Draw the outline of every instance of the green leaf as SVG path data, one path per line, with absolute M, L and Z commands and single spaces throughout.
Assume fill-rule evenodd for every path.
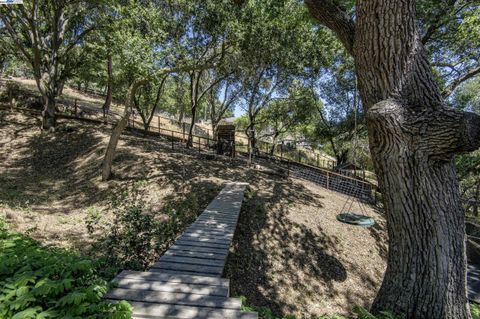
M 32 308 L 28 308 L 16 314 L 11 318 L 13 319 L 22 319 L 35 318 L 38 312 L 42 310 L 41 307 L 30 307 Z

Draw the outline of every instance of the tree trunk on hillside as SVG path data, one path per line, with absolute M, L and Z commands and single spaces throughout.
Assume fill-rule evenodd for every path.
M 112 57 L 108 55 L 107 66 L 107 72 L 108 76 L 107 85 L 107 90 L 105 102 L 103 106 L 102 106 L 104 121 L 106 124 L 109 110 L 110 109 L 113 97 L 113 68 Z
M 42 88 L 40 91 L 42 95 L 43 104 L 42 119 L 42 130 L 52 131 L 56 128 L 56 119 L 55 110 L 56 112 L 55 94 L 46 88 Z
M 115 127 L 112 132 L 106 151 L 102 165 L 102 180 L 105 181 L 109 179 L 111 174 L 112 164 L 114 157 L 117 145 L 121 134 L 127 125 L 132 110 L 133 98 L 136 92 L 139 87 L 148 83 L 148 80 L 141 80 L 133 83 L 130 87 L 127 95 L 127 99 L 125 105 L 123 117 L 118 121 Z
M 163 90 L 165 84 L 168 77 L 168 73 L 162 79 L 157 90 L 156 98 L 152 108 L 148 117 L 145 115 L 143 115 L 143 113 L 139 107 L 138 110 L 141 115 L 142 115 L 142 119 L 144 126 L 145 135 L 147 134 L 150 126 L 155 114 L 158 107 Z
M 254 124 L 251 123 L 247 128 L 245 131 L 246 136 L 247 134 L 248 142 L 249 164 L 252 164 L 254 155 L 256 154 L 256 141 L 255 128 Z
M 269 151 L 269 154 L 273 156 L 275 153 L 275 152 L 277 145 L 277 140 L 280 134 L 277 130 L 272 138 L 272 145 Z
M 196 104 L 192 106 L 191 111 L 191 120 L 189 129 L 187 142 L 186 146 L 189 147 L 193 147 L 193 137 L 194 129 L 196 118 L 196 112 L 197 106 Z
M 312 15 L 334 32 L 354 58 L 361 96 L 365 107 L 371 152 L 380 187 L 383 193 L 389 238 L 389 250 L 387 267 L 382 285 L 372 306 L 372 312 L 377 313 L 388 310 L 401 314 L 408 318 L 465 319 L 470 317 L 466 292 L 466 274 L 464 213 L 461 207 L 454 161 L 454 154 L 476 149 L 480 141 L 480 117 L 472 114 L 459 112 L 445 107 L 416 29 L 414 0 L 398 1 L 374 0 L 357 2 L 356 23 L 332 0 L 305 0 Z
M 184 120 L 185 109 L 186 108 L 182 105 L 180 109 L 180 111 L 178 119 L 179 125 L 181 126 L 184 124 L 182 124 Z
M 63 91 L 65 82 L 64 80 L 60 80 L 58 84 L 56 96 L 61 96 L 63 95 Z
M 121 134 L 127 125 L 131 113 L 129 109 L 128 109 L 120 120 L 116 125 L 113 131 L 108 144 L 103 162 L 102 169 L 102 180 L 105 181 L 110 178 L 113 159 L 114 157 L 116 148 Z
M 188 148 L 193 146 L 193 131 L 195 123 L 198 103 L 199 99 L 200 81 L 203 71 L 195 72 L 197 71 L 193 71 L 189 73 L 190 81 L 190 99 L 191 121 L 187 140 L 186 147 Z
M 211 117 L 211 121 L 212 135 L 212 136 L 215 141 L 217 136 L 218 122 L 213 119 L 213 117 Z

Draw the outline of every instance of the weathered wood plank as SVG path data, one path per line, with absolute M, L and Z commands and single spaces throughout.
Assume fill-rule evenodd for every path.
M 127 300 L 144 302 L 193 306 L 230 309 L 239 310 L 241 306 L 241 301 L 237 298 L 230 298 L 214 296 L 209 296 L 193 294 L 175 293 L 157 291 L 141 290 L 131 289 L 115 288 L 106 294 L 105 298 L 117 300 Z
M 166 269 L 178 271 L 187 271 L 196 273 L 201 274 L 210 274 L 221 275 L 223 271 L 223 266 L 215 266 L 195 265 L 173 262 L 168 262 L 160 261 L 155 263 L 152 267 L 152 269 Z
M 224 249 L 228 250 L 229 246 L 229 244 L 210 243 L 206 242 L 202 242 L 195 240 L 191 240 L 179 239 L 174 243 L 181 245 L 196 246 L 200 247 L 215 248 L 220 249 Z
M 169 250 L 162 256 L 177 256 L 181 257 L 200 258 L 216 260 L 220 260 L 224 261 L 227 255 L 225 252 L 225 254 L 205 253 L 194 251 L 173 250 Z
M 228 254 L 228 250 L 224 248 L 217 248 L 197 246 L 193 246 L 186 244 L 182 244 L 178 243 L 173 245 L 172 245 L 169 250 L 180 250 L 189 251 L 204 252 L 209 253 L 222 254 L 226 255 Z
M 224 238 L 232 240 L 234 234 L 231 232 L 215 232 L 207 230 L 198 230 L 194 231 L 193 230 L 189 230 L 185 231 L 183 235 L 191 237 L 195 237 L 202 238 L 200 237 L 217 238 Z
M 134 309 L 133 314 L 133 318 L 146 319 L 172 318 L 191 319 L 257 319 L 258 317 L 256 313 L 248 312 L 241 312 L 237 310 L 227 309 L 222 309 L 207 307 L 197 307 L 162 304 L 151 303 L 130 302 Z
M 160 273 L 178 275 L 178 274 L 187 275 L 193 275 L 198 276 L 211 277 L 213 278 L 217 277 L 217 278 L 221 276 L 218 274 L 204 273 L 200 273 L 192 271 L 184 270 L 175 270 L 167 269 L 153 268 L 149 270 L 152 272 L 156 272 Z
M 206 227 L 202 228 L 204 229 L 188 229 L 182 234 L 187 235 L 188 235 L 192 237 L 205 237 L 220 238 L 224 238 L 233 239 L 234 232 L 229 230 L 229 231 L 224 230 L 224 231 L 213 230 Z
M 174 293 L 178 293 L 195 294 L 228 297 L 229 289 L 228 287 L 212 285 L 206 285 L 187 283 L 189 284 L 181 283 L 158 281 L 150 281 L 133 279 L 125 278 L 115 279 L 114 282 L 118 288 L 128 289 L 160 291 Z
M 117 279 L 130 279 L 152 281 L 178 283 L 191 284 L 212 285 L 225 287 L 229 287 L 229 280 L 224 278 L 208 278 L 200 276 L 191 275 L 173 274 L 164 274 L 156 272 L 148 272 L 130 271 L 124 270 L 115 277 Z
M 203 237 L 205 236 L 199 237 L 192 237 L 187 235 L 183 235 L 176 241 L 193 241 L 199 243 L 208 243 L 220 245 L 224 246 L 229 247 L 231 242 L 231 239 L 227 238 L 221 238 Z
M 185 230 L 195 229 L 200 230 L 209 230 L 225 232 L 226 231 L 233 232 L 235 229 L 235 227 L 230 225 L 209 221 L 198 221 L 194 223 L 189 227 Z
M 224 261 L 223 260 L 213 259 L 195 258 L 189 257 L 173 256 L 169 255 L 165 255 L 160 258 L 159 262 L 169 262 L 182 263 L 196 265 L 202 265 L 218 267 L 223 267 L 224 263 Z

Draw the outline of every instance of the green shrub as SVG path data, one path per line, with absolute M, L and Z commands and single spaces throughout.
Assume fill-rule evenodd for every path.
M 88 217 L 86 221 L 87 229 L 91 234 L 98 232 L 105 235 L 93 246 L 93 251 L 100 256 L 106 256 L 110 264 L 115 264 L 124 269 L 139 270 L 147 269 L 169 246 L 183 230 L 187 226 L 195 221 L 201 210 L 195 193 L 187 194 L 185 198 L 168 201 L 159 212 L 148 212 L 142 199 L 141 194 L 134 190 L 133 194 L 124 193 L 112 200 L 112 210 L 116 212 L 113 220 L 109 222 L 102 219 L 102 214 L 94 211 L 88 212 Z
M 8 232 L 4 222 L 0 220 L 0 317 L 5 319 L 52 318 L 131 318 L 131 306 L 124 301 L 115 305 L 107 303 L 101 299 L 108 289 L 107 282 L 101 275 L 98 268 L 105 272 L 106 265 L 80 257 L 72 252 L 63 249 L 42 247 L 39 243 L 23 235 Z

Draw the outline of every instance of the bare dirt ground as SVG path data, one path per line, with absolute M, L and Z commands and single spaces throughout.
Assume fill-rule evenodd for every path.
M 232 295 L 246 295 L 249 304 L 269 307 L 277 314 L 295 314 L 302 317 L 336 313 L 347 314 L 355 304 L 368 305 L 378 289 L 385 267 L 386 249 L 385 220 L 373 207 L 367 207 L 368 214 L 376 219 L 378 225 L 370 230 L 338 223 L 335 218 L 347 198 L 308 182 L 295 179 L 286 179 L 255 168 L 247 168 L 243 161 L 212 160 L 179 147 L 172 151 L 170 143 L 158 138 L 147 138 L 130 134 L 122 136 L 114 163 L 114 175 L 111 181 L 102 182 L 100 178 L 100 166 L 111 127 L 59 119 L 59 130 L 54 134 L 43 134 L 38 128 L 38 119 L 14 111 L 0 110 L 0 215 L 6 218 L 11 228 L 29 235 L 47 245 L 67 246 L 88 255 L 90 245 L 102 237 L 89 234 L 85 222 L 93 211 L 100 212 L 103 218 L 112 218 L 115 213 L 109 205 L 112 196 L 141 186 L 148 204 L 146 213 L 156 214 L 167 201 L 180 201 L 188 194 L 196 194 L 199 214 L 218 192 L 225 181 L 244 181 L 250 184 L 224 275 L 231 279 Z

